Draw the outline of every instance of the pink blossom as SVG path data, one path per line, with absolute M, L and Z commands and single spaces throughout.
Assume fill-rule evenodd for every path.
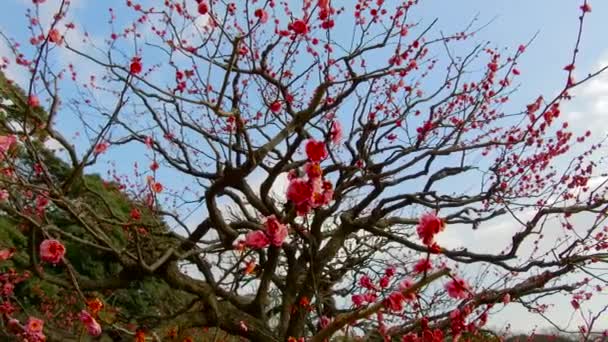
M 398 312 L 403 310 L 403 303 L 405 300 L 405 298 L 402 293 L 398 291 L 395 291 L 390 294 L 385 302 L 385 304 L 391 311 Z
M 404 280 L 399 284 L 400 291 L 404 292 L 408 292 L 404 294 L 404 300 L 410 302 L 408 301 L 413 301 L 416 297 L 416 293 L 413 291 L 409 291 L 409 290 L 414 284 L 413 280 L 412 280 L 408 278 Z
M 363 295 L 355 294 L 356 295 L 352 295 L 351 299 L 355 307 L 359 307 L 363 305 L 364 303 L 364 299 Z
M 92 336 L 98 336 L 101 334 L 102 330 L 100 325 L 95 319 L 92 315 L 89 314 L 86 310 L 82 310 L 79 315 L 79 318 L 87 330 L 88 334 Z
M 268 14 L 264 9 L 260 8 L 254 11 L 254 16 L 258 18 L 259 22 L 262 24 L 266 23 L 268 20 Z
M 42 332 L 43 331 L 44 321 L 35 317 L 29 317 L 27 323 L 25 327 L 25 332 L 29 334 L 33 334 Z
M 331 140 L 333 144 L 338 144 L 342 138 L 343 134 L 342 126 L 341 125 L 339 121 L 333 121 L 331 126 L 330 135 Z
M 62 43 L 63 39 L 62 35 L 60 33 L 57 29 L 51 29 L 48 35 L 50 43 L 51 42 L 59 45 Z
M 331 319 L 330 318 L 326 316 L 322 316 L 320 319 L 320 327 L 323 328 L 327 327 L 331 321 Z
M 259 249 L 267 247 L 270 243 L 270 241 L 267 236 L 265 232 L 257 230 L 258 231 L 253 231 L 248 233 L 246 236 L 245 240 L 245 244 L 249 247 L 255 249 Z
M 95 146 L 94 151 L 95 154 L 101 154 L 105 152 L 108 148 L 109 144 L 106 142 L 100 142 Z
M 361 286 L 367 289 L 375 289 L 375 287 L 371 279 L 366 275 L 365 275 L 361 277 L 359 282 Z
M 64 245 L 60 241 L 53 239 L 48 239 L 43 241 L 40 245 L 40 256 L 43 261 L 48 262 L 52 264 L 56 264 L 60 262 L 64 255 L 66 250 Z
M 268 217 L 267 216 L 265 224 L 267 234 L 271 244 L 275 246 L 281 246 L 286 237 L 287 237 L 288 233 L 287 227 L 278 220 L 275 216 L 276 215 L 272 215 Z
M 429 271 L 433 267 L 430 261 L 425 258 L 426 259 L 420 259 L 414 266 L 414 272 L 417 273 L 423 273 Z
M 446 283 L 445 288 L 449 296 L 455 299 L 463 299 L 468 297 L 469 293 L 469 287 L 467 283 L 462 279 L 455 276 L 450 282 Z
M 385 276 L 381 278 L 379 282 L 380 287 L 385 288 L 389 287 L 390 279 L 388 276 Z
M 38 318 L 34 317 L 30 317 L 27 322 L 24 328 L 25 338 L 24 340 L 30 342 L 42 342 L 46 341 L 46 337 L 42 331 L 44 327 L 44 321 Z M 19 321 L 11 319 L 9 322 L 9 326 L 19 326 Z
M 9 136 L 0 136 L 0 162 L 4 157 L 4 155 L 8 152 L 12 145 L 16 142 L 16 138 L 12 135 L 7 135 Z
M 4 249 L 0 250 L 0 261 L 4 261 L 10 259 L 14 254 L 16 250 L 14 248 L 10 248 L 8 249 Z

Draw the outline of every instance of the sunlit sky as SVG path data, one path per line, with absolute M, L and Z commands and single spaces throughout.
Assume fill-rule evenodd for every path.
M 564 85 L 565 73 L 562 69 L 570 60 L 578 23 L 580 1 L 564 0 L 422 0 L 416 12 L 416 17 L 427 22 L 435 18 L 439 18 L 436 28 L 446 33 L 461 31 L 475 16 L 479 25 L 489 23 L 473 40 L 490 40 L 498 47 L 516 47 L 538 34 L 519 63 L 519 68 L 522 72 L 520 89 L 512 101 L 523 106 L 541 94 L 552 95 Z M 582 75 L 596 70 L 603 62 L 608 65 L 608 41 L 606 37 L 608 13 L 608 0 L 596 0 L 590 2 L 593 10 L 586 20 L 580 56 L 575 74 Z M 608 78 L 602 78 L 580 89 L 579 98 L 568 105 L 568 117 L 573 120 L 573 124 L 581 129 L 591 129 L 596 136 L 607 133 L 604 117 L 608 114 Z M 95 36 L 101 32 L 108 33 L 107 27 L 101 27 L 108 17 L 108 6 L 120 7 L 124 5 L 124 0 L 73 0 L 72 18 L 77 26 Z M 31 4 L 31 0 L 3 0 L 0 12 L 0 30 L 8 35 L 26 43 L 28 39 L 24 16 L 26 7 Z M 515 331 L 531 331 L 535 326 L 546 327 L 547 323 L 538 317 L 529 314 L 514 304 L 491 320 L 493 326 L 501 328 L 505 322 L 511 322 Z M 571 320 L 571 310 L 566 297 L 562 299 L 549 315 L 564 324 Z M 482 244 L 493 246 L 492 241 L 501 235 L 486 234 L 475 237 Z M 446 245 L 463 238 L 452 231 L 444 237 Z M 57 8 L 58 0 L 48 0 L 43 7 L 50 12 Z M 59 128 L 69 132 L 75 128 L 69 123 L 59 123 Z M 0 45 L 0 56 L 8 55 L 6 46 L 3 41 Z M 23 75 L 8 74 L 18 80 L 24 81 Z M 343 0 L 338 2 L 345 6 L 356 1 Z M 576 317 L 568 328 L 576 329 Z M 605 297 L 597 297 L 598 302 L 607 302 Z M 113 155 L 113 159 L 120 160 L 121 155 Z M 601 326 L 608 328 L 605 318 Z M 159 0 L 146 2 L 163 2 Z

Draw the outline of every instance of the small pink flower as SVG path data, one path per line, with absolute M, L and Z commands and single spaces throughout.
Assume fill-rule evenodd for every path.
M 241 329 L 245 332 L 247 332 L 249 330 L 248 327 L 245 322 L 241 320 L 239 323 Z
M 205 15 L 208 13 L 209 9 L 209 8 L 208 4 L 204 1 L 200 1 L 198 5 L 198 11 L 201 15 Z
M 4 261 L 10 259 L 14 254 L 16 250 L 14 249 L 16 248 L 10 248 L 6 249 L 0 250 L 0 261 Z
M 246 236 L 245 240 L 245 244 L 249 247 L 255 249 L 259 249 L 267 247 L 270 243 L 270 242 L 266 234 L 262 231 L 257 230 L 255 231 L 249 232 Z
M 271 244 L 275 246 L 281 246 L 286 237 L 287 237 L 288 233 L 287 227 L 283 224 L 279 222 L 275 215 L 270 215 L 272 216 L 267 217 L 265 222 L 266 232 Z
M 423 273 L 428 271 L 432 269 L 433 266 L 432 265 L 430 261 L 426 259 L 420 259 L 414 266 L 414 272 L 417 273 Z
M 365 275 L 361 277 L 359 282 L 362 287 L 372 290 L 372 289 L 376 289 L 376 288 L 371 279 L 366 275 Z
M 59 263 L 64 256 L 66 251 L 65 247 L 60 241 L 53 239 L 48 239 L 43 241 L 40 245 L 40 255 L 42 260 L 49 263 L 54 264 Z
M 260 8 L 254 11 L 254 16 L 258 18 L 259 22 L 262 24 L 266 23 L 268 20 L 268 14 L 264 9 Z
M 320 319 L 320 327 L 323 328 L 327 327 L 331 321 L 331 319 L 330 318 L 326 316 L 322 316 Z
M 107 151 L 109 144 L 106 142 L 101 142 L 97 144 L 94 149 L 94 153 L 98 155 L 103 153 L 106 151 Z
M 146 144 L 147 148 L 152 148 L 153 146 L 153 142 L 154 144 L 152 137 L 147 136 L 145 139 L 145 146 Z
M 505 304 L 505 305 L 509 303 L 510 303 L 511 299 L 511 297 L 509 293 L 506 293 L 503 297 L 503 304 Z
M 468 297 L 469 293 L 469 287 L 467 283 L 462 279 L 455 276 L 452 280 L 445 285 L 445 289 L 450 297 L 457 299 L 464 299 Z
M 388 287 L 390 282 L 390 278 L 386 276 L 385 276 L 381 278 L 379 282 L 380 287 L 385 288 L 387 288 Z
M 364 298 L 362 295 L 356 294 L 354 295 L 352 295 L 351 299 L 355 307 L 359 307 L 363 305 L 364 303 Z
M 331 140 L 333 144 L 338 144 L 342 138 L 343 134 L 342 126 L 341 125 L 339 121 L 333 121 L 331 126 L 330 135 Z
M 86 310 L 82 310 L 79 315 L 80 320 L 87 330 L 88 334 L 92 336 L 98 336 L 102 333 L 102 329 L 100 325 Z
M 26 333 L 31 334 L 39 333 L 43 331 L 43 329 L 44 321 L 35 317 L 29 317 L 26 325 L 25 328 Z
M 57 29 L 51 29 L 49 33 L 49 41 L 56 44 L 60 45 L 62 42 L 63 38 L 60 33 Z
M 9 150 L 14 143 L 16 143 L 16 139 L 14 135 L 10 135 L 6 136 L 0 136 L 0 161 L 2 160 L 4 156 Z

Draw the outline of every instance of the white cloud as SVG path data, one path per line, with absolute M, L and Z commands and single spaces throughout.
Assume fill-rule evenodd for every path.
M 592 137 L 601 138 L 608 134 L 608 127 L 605 123 L 608 118 L 608 73 L 602 73 L 573 91 L 574 97 L 572 101 L 565 104 L 566 118 L 571 125 L 573 131 L 577 132 L 583 132 L 588 129 L 592 131 Z M 608 65 L 608 57 L 599 59 L 599 61 L 591 72 L 598 70 Z M 582 79 L 582 74 L 575 78 Z

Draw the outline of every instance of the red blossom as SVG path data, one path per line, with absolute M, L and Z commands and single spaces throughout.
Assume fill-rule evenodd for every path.
M 289 29 L 293 31 L 295 34 L 299 35 L 303 35 L 307 34 L 309 30 L 308 25 L 305 20 L 299 19 L 294 21 L 289 25 Z
M 402 293 L 398 291 L 395 291 L 390 294 L 385 302 L 385 306 L 388 307 L 391 311 L 395 312 L 399 312 L 403 310 L 403 304 L 405 300 L 405 298 Z
M 57 29 L 52 29 L 49 31 L 48 38 L 49 36 L 49 41 L 56 44 L 61 44 L 63 39 L 62 36 Z
M 433 268 L 432 264 L 429 259 L 423 258 L 425 259 L 420 259 L 414 266 L 414 272 L 417 273 L 422 273 L 427 272 Z
M 35 95 L 30 95 L 28 98 L 28 105 L 33 108 L 38 107 L 40 106 L 40 102 L 37 96 Z
M 98 155 L 99 154 L 101 154 L 107 151 L 109 144 L 106 142 L 101 142 L 97 144 L 94 149 L 94 153 Z
M 130 68 L 130 73 L 133 74 L 137 74 L 141 73 L 142 69 L 141 57 L 133 57 L 131 61 Z
M 205 15 L 208 13 L 209 9 L 209 7 L 206 1 L 202 1 L 198 4 L 198 8 L 197 9 L 199 14 L 204 15 Z
M 141 213 L 138 208 L 133 208 L 130 213 L 130 217 L 134 220 L 136 221 L 141 219 Z
M 277 101 L 273 101 L 275 102 L 271 103 L 269 108 L 272 113 L 276 113 L 275 114 L 280 112 L 282 108 L 282 106 L 281 102 Z
M 467 283 L 462 279 L 455 276 L 452 280 L 445 285 L 445 289 L 450 297 L 457 299 L 463 299 L 469 297 L 469 287 Z
M 263 9 L 261 8 L 254 10 L 254 16 L 257 17 L 260 23 L 263 24 L 267 22 L 269 17 L 267 12 Z
M 321 178 L 323 174 L 322 169 L 319 163 L 317 162 L 309 162 L 305 164 L 304 169 L 308 178 L 311 179 L 316 179 Z
M 377 289 L 376 288 L 371 279 L 366 275 L 365 275 L 361 277 L 359 282 L 362 287 L 368 289 L 373 290 Z
M 288 186 L 287 191 L 287 199 L 294 203 L 294 204 L 298 205 L 306 203 L 310 201 L 313 194 L 312 189 L 309 183 L 303 179 L 299 178 L 291 180 Z
M 319 162 L 327 158 L 328 154 L 324 141 L 318 141 L 311 139 L 307 141 L 305 148 L 306 154 L 308 159 L 313 162 Z
M 417 231 L 418 235 L 422 241 L 424 245 L 430 246 L 433 244 L 435 235 L 444 230 L 445 224 L 442 219 L 437 216 L 433 213 L 427 213 L 421 216 L 419 223 L 417 227 Z
M 580 7 L 583 13 L 588 13 L 592 11 L 591 5 L 586 1 L 584 1 L 586 2 L 582 5 Z

